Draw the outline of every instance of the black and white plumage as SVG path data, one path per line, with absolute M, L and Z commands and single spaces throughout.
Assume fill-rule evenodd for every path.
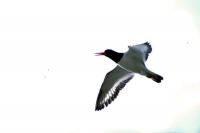
M 112 50 L 108 49 L 103 52 L 99 53 L 96 54 L 99 55 L 104 55 L 111 59 L 118 64 L 117 65 L 112 71 L 111 71 L 107 73 L 104 80 L 102 84 L 97 98 L 95 110 L 100 110 L 107 106 L 118 96 L 120 90 L 123 89 L 127 82 L 128 83 L 133 77 L 135 72 L 136 73 L 137 73 L 145 76 L 152 79 L 153 80 L 158 83 L 160 83 L 163 78 L 163 77 L 147 69 L 145 65 L 145 62 L 148 58 L 149 53 L 151 53 L 152 49 L 150 44 L 146 41 L 145 43 L 137 45 L 129 46 L 129 50 L 125 53 L 119 53 Z

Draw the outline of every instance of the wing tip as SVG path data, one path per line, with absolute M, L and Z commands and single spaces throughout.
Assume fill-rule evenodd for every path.
M 103 109 L 109 105 L 110 103 L 111 105 L 112 100 L 113 102 L 116 97 L 113 96 L 111 97 L 104 102 L 97 102 L 95 107 L 95 111 L 99 111 Z
M 146 41 L 148 42 L 143 43 L 148 47 L 148 53 L 151 53 L 152 52 L 152 48 L 150 44 L 150 42 Z
M 95 111 L 99 111 L 103 109 L 104 107 L 104 105 L 100 104 L 96 104 Z

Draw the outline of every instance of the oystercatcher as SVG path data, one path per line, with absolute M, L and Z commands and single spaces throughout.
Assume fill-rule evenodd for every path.
M 103 55 L 109 58 L 118 64 L 117 65 L 112 71 L 111 71 L 107 73 L 104 80 L 102 84 L 97 98 L 95 110 L 97 111 L 102 109 L 107 106 L 117 97 L 119 92 L 126 84 L 128 82 L 134 77 L 134 73 L 136 73 L 147 77 L 158 83 L 160 83 L 163 78 L 163 77 L 151 71 L 146 67 L 145 62 L 148 58 L 149 53 L 151 53 L 152 49 L 150 44 L 148 43 L 150 42 L 146 42 L 141 44 L 136 45 L 128 46 L 129 50 L 125 53 L 120 53 L 113 51 L 115 50 L 108 49 L 103 52 L 97 53 L 95 54 L 98 55 Z

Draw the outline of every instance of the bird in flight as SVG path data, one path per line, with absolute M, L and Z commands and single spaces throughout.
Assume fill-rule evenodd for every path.
M 163 77 L 151 71 L 146 67 L 145 63 L 148 58 L 149 53 L 151 53 L 152 49 L 150 44 L 148 43 L 150 42 L 146 42 L 141 44 L 136 45 L 128 46 L 129 50 L 125 53 L 119 53 L 114 51 L 110 49 L 105 50 L 104 52 L 96 53 L 96 55 L 103 55 L 109 58 L 114 61 L 117 65 L 113 70 L 107 73 L 101 86 L 99 93 L 97 97 L 95 110 L 98 111 L 109 105 L 113 100 L 117 97 L 120 90 L 125 87 L 126 83 L 130 81 L 134 76 L 135 73 L 145 76 L 149 78 L 158 83 L 160 83 L 163 78 Z

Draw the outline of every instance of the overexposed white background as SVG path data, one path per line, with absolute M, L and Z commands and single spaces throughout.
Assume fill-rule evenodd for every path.
M 174 0 L 142 0 L 138 1 L 134 0 L 77 0 L 69 1 L 55 0 L 18 1 L 8 0 L 0 2 L 0 132 L 5 133 L 17 132 L 22 133 L 89 133 L 166 133 L 170 132 L 193 133 L 198 133 L 200 120 L 200 100 L 199 96 L 200 90 L 199 78 L 200 70 L 199 58 L 200 54 L 199 24 L 198 13 L 190 9 L 197 8 L 198 4 L 186 1 Z M 108 48 L 121 52 L 126 52 L 128 49 L 127 45 L 142 43 L 148 41 L 151 43 L 153 50 L 146 63 L 149 69 L 163 76 L 164 78 L 163 82 L 159 84 L 137 74 L 120 93 L 118 97 L 113 103 L 103 110 L 99 112 L 94 112 L 95 106 L 96 98 L 105 75 L 115 67 L 115 63 L 105 57 L 97 57 L 92 53 L 101 52 Z

